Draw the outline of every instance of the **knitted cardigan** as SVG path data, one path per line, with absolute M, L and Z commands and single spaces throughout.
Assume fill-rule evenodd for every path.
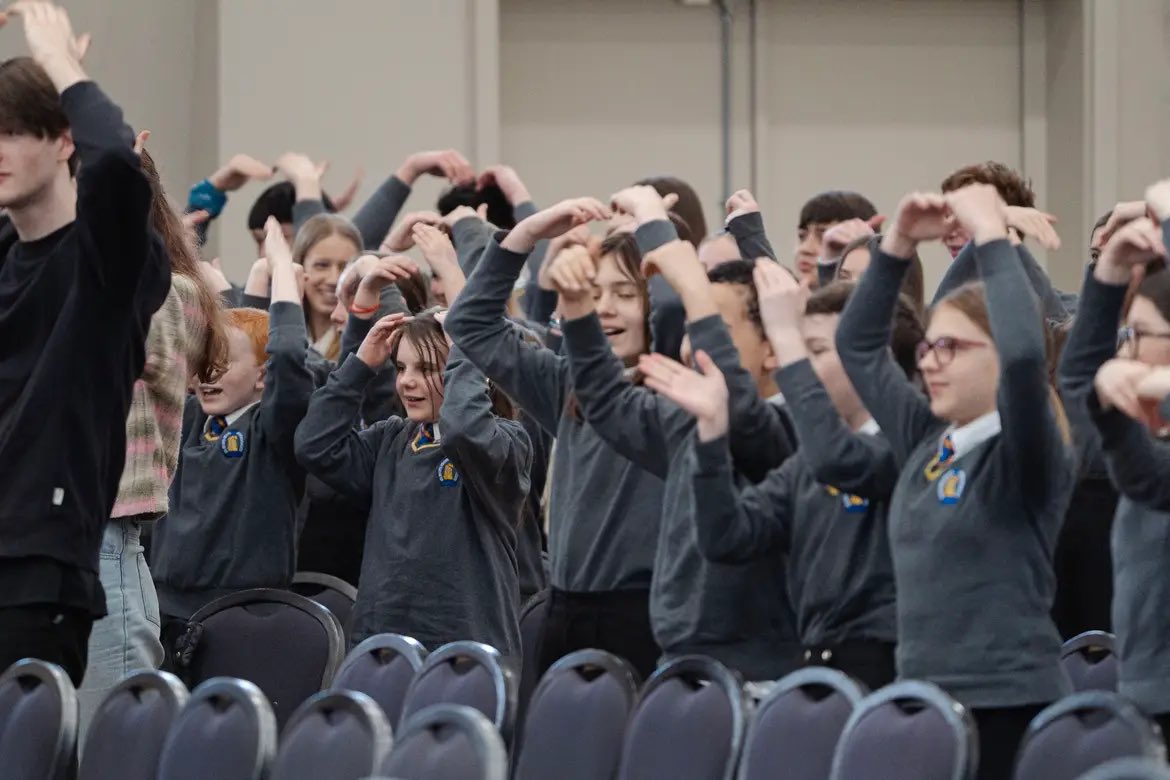
M 127 453 L 112 518 L 136 517 L 153 521 L 168 511 L 168 489 L 177 467 L 180 444 L 183 407 L 191 374 L 190 367 L 203 347 L 207 321 L 199 304 L 196 283 L 186 277 L 173 275 L 171 288 L 165 302 L 152 318 L 146 346 L 147 355 L 142 377 L 135 383 L 127 425 Z

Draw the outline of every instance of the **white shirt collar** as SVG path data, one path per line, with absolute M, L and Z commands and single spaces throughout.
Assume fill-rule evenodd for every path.
M 778 392 L 766 399 L 766 403 L 779 407 L 783 407 L 787 404 L 783 394 Z
M 1001 419 L 998 411 L 992 411 L 958 428 L 952 425 L 944 432 L 943 437 L 950 435 L 956 458 L 970 451 L 982 443 L 1001 433 Z
M 235 411 L 224 416 L 226 426 L 231 426 L 247 412 L 259 403 L 259 401 L 255 401 Z M 205 434 L 209 429 L 213 416 L 209 416 L 205 422 L 204 430 Z
M 880 427 L 874 418 L 870 417 L 866 422 L 862 424 L 857 431 L 857 433 L 873 436 L 879 434 L 881 431 Z

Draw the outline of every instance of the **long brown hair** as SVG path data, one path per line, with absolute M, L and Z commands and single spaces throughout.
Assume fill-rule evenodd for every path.
M 398 330 L 390 358 L 392 362 L 396 362 L 400 345 L 404 339 L 409 339 L 422 356 L 441 371 L 445 369 L 450 350 L 444 330 L 433 314 L 428 312 L 416 316 L 405 322 Z M 493 415 L 507 419 L 516 419 L 516 407 L 509 397 L 493 383 L 488 381 L 486 388 L 488 392 Z M 432 390 L 442 396 L 444 390 L 428 379 Z
M 986 288 L 982 282 L 977 281 L 964 284 L 952 291 L 931 308 L 931 315 L 942 306 L 950 306 L 968 318 L 994 342 L 994 338 L 986 302 Z M 1058 348 L 1053 331 L 1042 320 L 1040 324 L 1044 335 L 1046 355 L 1046 374 L 1048 379 L 1049 399 L 1063 441 L 1067 444 L 1071 443 L 1071 435 L 1069 423 L 1061 400 L 1058 394 L 1054 380 L 1056 372 L 1055 368 L 1059 359 Z
M 184 277 L 196 289 L 197 303 L 206 324 L 202 345 L 194 362 L 190 367 L 192 373 L 201 383 L 212 383 L 227 367 L 229 348 L 225 327 L 223 304 L 220 297 L 208 286 L 199 268 L 200 259 L 189 235 L 179 216 L 169 204 L 155 164 L 147 150 L 143 149 L 141 155 L 141 167 L 151 186 L 151 226 L 159 236 L 167 253 L 173 274 Z
M 662 196 L 670 194 L 677 195 L 678 199 L 672 209 L 687 225 L 689 229 L 688 235 L 683 240 L 689 241 L 697 248 L 708 233 L 702 202 L 693 188 L 686 182 L 674 176 L 651 176 L 638 181 L 637 185 L 650 185 Z
M 363 241 L 359 232 L 352 222 L 344 216 L 331 213 L 322 213 L 314 216 L 305 222 L 297 232 L 291 250 L 293 264 L 303 265 L 308 252 L 321 241 L 333 235 L 338 235 L 352 243 L 359 254 L 363 252 Z M 324 357 L 335 362 L 340 355 L 340 337 L 333 339 L 332 345 Z M 302 296 L 302 307 L 305 313 L 307 323 L 311 322 L 307 303 Z

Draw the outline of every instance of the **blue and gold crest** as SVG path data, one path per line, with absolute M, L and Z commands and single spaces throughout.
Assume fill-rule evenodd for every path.
M 438 470 L 438 480 L 441 485 L 446 486 L 453 486 L 458 484 L 460 479 L 459 474 L 454 465 L 449 458 L 444 458 L 439 465 Z
M 827 484 L 825 487 L 827 494 L 834 497 L 840 496 L 843 509 L 849 513 L 861 513 L 866 512 L 869 506 L 869 500 L 863 497 L 842 492 L 837 488 Z
M 238 430 L 233 429 L 224 432 L 220 438 L 221 451 L 226 457 L 233 458 L 237 458 L 242 457 L 245 453 L 245 438 L 244 433 Z
M 940 477 L 937 484 L 937 494 L 939 503 L 945 505 L 952 505 L 958 503 L 963 493 L 967 477 L 964 471 L 959 468 L 952 468 Z

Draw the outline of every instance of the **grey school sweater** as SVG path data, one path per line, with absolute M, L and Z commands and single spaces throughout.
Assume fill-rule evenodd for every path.
M 262 400 L 237 419 L 214 441 L 203 435 L 207 418 L 194 396 L 188 399 L 184 413 L 182 450 L 169 494 L 170 512 L 154 527 L 151 566 L 162 613 L 185 619 L 209 601 L 229 593 L 253 587 L 287 588 L 296 569 L 297 509 L 304 487 L 304 473 L 294 460 L 293 435 L 307 408 L 313 388 L 312 376 L 305 364 L 307 343 L 303 312 L 298 304 L 277 301 L 270 307 L 269 357 Z
M 1070 315 L 1059 292 L 1054 287 L 1046 272 L 1041 268 L 1025 245 L 1021 243 L 1012 247 L 1022 269 L 1025 282 L 1040 301 L 1040 309 L 1045 319 L 1051 322 L 1058 323 L 1068 320 Z M 977 281 L 980 277 L 974 242 L 969 241 L 962 249 L 947 268 L 931 302 L 932 306 L 955 289 L 968 282 Z
M 694 653 L 712 656 L 750 680 L 779 679 L 800 663 L 792 612 L 786 593 L 783 567 L 767 559 L 728 564 L 709 562 L 700 552 L 695 532 L 696 496 L 690 476 L 695 466 L 693 417 L 668 399 L 630 383 L 606 339 L 596 314 L 563 323 L 564 342 L 573 373 L 574 385 L 587 419 L 616 451 L 651 473 L 666 479 L 650 603 L 651 627 L 666 659 Z M 750 380 L 750 376 L 739 365 L 736 349 L 721 319 L 716 315 L 694 322 L 688 328 L 694 350 L 704 349 L 728 374 L 735 372 Z M 746 416 L 754 425 L 759 418 L 775 421 L 778 413 L 763 403 L 751 387 L 754 406 Z M 769 444 L 777 438 L 744 434 L 744 445 Z
M 514 283 L 524 265 L 525 256 L 499 247 L 499 235 L 492 240 L 444 323 L 448 334 L 470 359 L 545 429 L 556 436 L 551 477 L 549 538 L 550 584 L 561 591 L 592 592 L 649 588 L 663 495 L 663 482 L 616 453 L 589 424 L 566 409 L 573 391 L 567 359 L 545 348 L 525 342 L 506 316 L 506 305 Z
M 353 501 L 370 506 L 358 597 L 354 608 L 351 641 L 355 644 L 376 633 L 393 632 L 414 637 L 431 649 L 454 640 L 474 640 L 492 645 L 508 656 L 520 655 L 516 530 L 529 485 L 530 443 L 520 424 L 493 416 L 484 376 L 454 348 L 444 370 L 444 398 L 438 422 L 438 442 L 420 438 L 420 424 L 397 416 L 356 431 L 362 396 L 376 374 L 354 355 L 346 361 L 315 394 L 296 436 L 296 456 L 310 473 Z
M 1121 494 L 1112 529 L 1111 542 L 1114 578 L 1112 616 L 1119 662 L 1119 691 L 1152 716 L 1170 712 L 1170 566 L 1170 444 L 1155 440 L 1147 428 L 1116 410 L 1102 410 L 1092 384 L 1099 367 L 1116 355 L 1116 331 L 1124 303 L 1126 286 L 1100 283 L 1089 274 L 1085 280 L 1078 317 L 1066 345 L 1061 367 L 1062 390 L 1067 404 L 1079 406 L 1083 413 L 1069 417 L 1081 425 L 1087 418 L 1099 434 L 1110 476 Z
M 1055 587 L 1053 554 L 1074 478 L 1073 460 L 1050 404 L 1042 326 L 1034 297 L 1014 248 L 1004 239 L 974 249 L 979 272 L 987 287 L 989 315 L 1001 369 L 997 401 L 1003 431 L 958 456 L 950 472 L 930 481 L 924 473 L 948 425 L 932 415 L 927 400 L 909 384 L 888 350 L 892 314 L 907 263 L 878 251 L 843 313 L 835 338 L 842 363 L 857 391 L 887 437 L 902 470 L 889 507 L 890 540 L 897 590 L 899 676 L 934 681 L 971 708 L 999 708 L 1051 702 L 1070 690 L 1059 664 L 1060 638 L 1050 617 Z
M 697 463 L 693 473 L 694 513 L 700 550 L 710 559 L 726 562 L 768 561 L 774 568 L 785 570 L 800 640 L 806 645 L 833 645 L 856 640 L 895 642 L 895 588 L 887 534 L 887 506 L 899 472 L 884 435 L 853 433 L 844 424 L 806 359 L 777 371 L 777 381 L 792 408 L 801 448 L 757 485 L 735 489 L 727 436 L 696 445 Z

